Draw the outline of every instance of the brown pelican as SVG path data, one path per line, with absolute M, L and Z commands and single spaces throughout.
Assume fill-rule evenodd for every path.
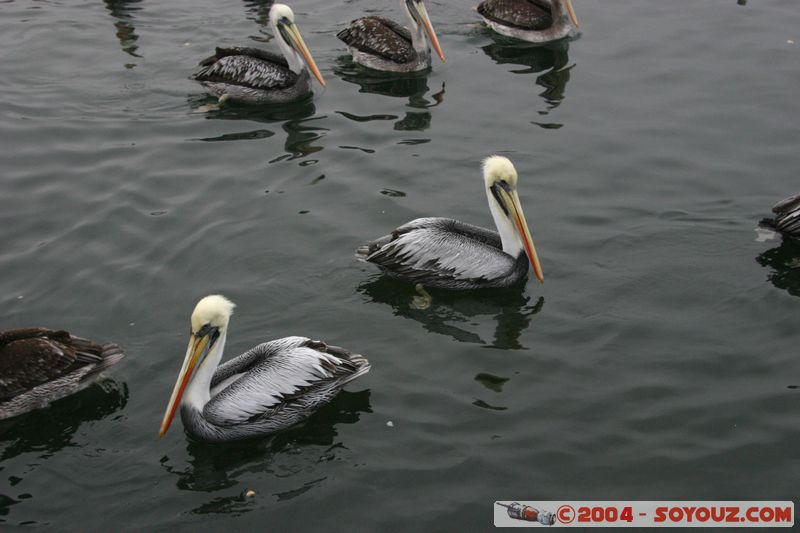
M 203 68 L 191 76 L 222 101 L 229 99 L 252 104 L 285 103 L 302 99 L 311 93 L 311 82 L 308 70 L 309 68 L 321 85 L 325 85 L 324 80 L 304 42 L 294 21 L 294 15 L 288 5 L 274 3 L 269 12 L 270 25 L 284 57 L 261 49 L 247 47 L 217 48 L 215 54 L 199 63 Z
M 122 350 L 115 344 L 100 345 L 89 340 L 73 336 L 65 331 L 56 331 L 43 328 L 26 328 L 0 332 L 0 419 L 10 418 L 32 410 L 44 407 L 56 400 L 69 395 L 92 383 L 99 373 L 120 361 L 124 356 Z
M 401 10 L 405 13 L 410 25 L 411 31 L 388 19 L 376 16 L 370 16 L 357 19 L 351 22 L 350 26 L 337 33 L 338 38 L 347 44 L 355 62 L 375 70 L 398 72 L 409 72 L 422 70 L 430 67 L 431 61 L 430 48 L 425 37 L 426 32 L 439 58 L 444 61 L 444 55 L 434 31 L 422 0 L 400 0 Z
M 761 221 L 761 225 L 781 233 L 786 236 L 796 239 L 800 239 L 800 194 L 786 198 L 773 206 L 772 211 L 776 216 L 773 218 L 766 218 Z
M 517 173 L 511 161 L 501 156 L 491 156 L 483 162 L 483 174 L 489 206 L 498 231 L 496 232 L 447 218 L 420 218 L 407 223 L 384 236 L 357 249 L 356 254 L 362 260 L 377 264 L 389 277 L 433 287 L 459 290 L 470 289 L 508 287 L 523 279 L 527 272 L 529 259 L 538 281 L 543 282 L 543 272 L 517 194 Z
M 304 419 L 316 409 L 330 401 L 344 385 L 368 372 L 371 366 L 365 357 L 303 337 L 286 337 L 261 344 L 218 367 L 223 353 L 229 321 L 235 305 L 221 295 L 212 295 L 199 300 L 191 317 L 191 332 L 186 355 L 162 422 L 159 435 L 163 436 L 167 432 L 179 404 L 183 424 L 190 434 L 201 440 L 209 442 L 224 442 L 268 434 L 288 427 Z
M 573 28 L 577 29 L 579 25 L 571 0 L 485 0 L 479 4 L 477 11 L 489 27 L 502 35 L 536 43 L 543 43 L 563 38 L 569 35 Z

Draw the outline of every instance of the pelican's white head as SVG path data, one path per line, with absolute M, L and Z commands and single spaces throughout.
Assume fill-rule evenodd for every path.
M 543 284 L 543 272 L 535 248 L 517 193 L 518 174 L 514 166 L 508 158 L 501 156 L 494 155 L 485 159 L 483 163 L 483 176 L 490 208 L 502 241 L 503 251 L 516 258 L 523 249 L 527 255 L 537 278 Z
M 499 181 L 506 181 L 512 188 L 516 188 L 518 179 L 517 172 L 512 162 L 507 158 L 503 156 L 494 155 L 486 158 L 483 162 L 483 176 L 487 187 L 490 187 Z
M 231 301 L 220 295 L 211 295 L 205 297 L 198 302 L 192 314 L 190 336 L 185 358 L 160 427 L 159 436 L 163 437 L 170 425 L 183 395 L 187 392 L 185 401 L 201 409 L 208 400 L 210 385 L 214 372 L 221 358 L 226 338 L 227 328 L 235 306 Z M 189 392 L 185 391 L 190 383 Z
M 293 12 L 289 6 L 285 4 L 276 3 L 270 8 L 269 15 L 269 19 L 271 24 L 276 25 L 281 18 L 287 19 L 289 23 L 295 23 L 295 17 Z
M 323 87 L 325 82 L 316 64 L 304 42 L 296 25 L 294 13 L 288 5 L 277 3 L 270 8 L 269 17 L 270 24 L 277 41 L 292 71 L 298 74 L 303 70 L 305 64 Z
M 210 295 L 201 299 L 196 305 L 191 317 L 192 334 L 197 334 L 203 327 L 208 326 L 222 330 L 227 328 L 231 316 L 236 305 L 222 295 Z

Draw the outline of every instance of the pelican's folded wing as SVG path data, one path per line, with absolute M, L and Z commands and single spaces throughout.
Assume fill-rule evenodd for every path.
M 122 353 L 116 345 L 103 346 L 83 338 L 73 336 L 65 331 L 56 331 L 43 328 L 25 328 L 0 333 L 0 401 L 4 401 L 40 385 L 60 378 L 80 369 L 86 368 L 78 378 L 83 378 L 87 372 L 103 369 L 121 359 Z M 107 356 L 110 364 L 105 365 Z
M 795 238 L 800 239 L 800 194 L 798 194 L 787 198 L 777 203 L 772 210 L 776 216 L 773 218 L 762 219 L 761 224 L 774 230 Z
M 240 48 L 218 48 L 216 54 L 204 60 L 199 64 L 203 67 L 191 77 L 196 80 L 202 82 L 223 83 L 246 86 L 261 89 L 279 89 L 291 86 L 297 82 L 298 76 L 290 70 L 284 58 L 263 50 L 242 47 Z
M 495 233 L 479 227 L 444 218 L 422 218 L 409 222 L 394 231 L 389 239 L 384 239 L 365 259 L 386 269 L 401 274 L 408 280 L 425 284 L 431 277 L 446 278 L 457 280 L 490 280 L 500 278 L 514 269 L 516 259 L 502 252 L 499 236 Z
M 308 393 L 316 387 L 325 387 L 336 381 L 344 383 L 367 370 L 361 362 L 363 358 L 355 356 L 351 362 L 349 352 L 301 337 L 291 337 L 253 348 L 259 352 L 265 352 L 266 356 L 259 356 L 237 379 L 225 378 L 230 383 L 217 392 L 204 407 L 203 414 L 208 421 L 217 425 L 236 425 L 272 412 L 301 394 Z M 229 373 L 234 368 L 222 366 L 217 372 Z M 274 343 L 283 344 L 283 348 L 276 350 Z M 304 339 L 298 346 L 296 339 Z
M 540 31 L 552 27 L 553 21 L 549 9 L 531 0 L 485 0 L 479 4 L 478 9 L 479 14 L 492 21 L 505 25 L 514 26 L 526 30 Z
M 412 45 L 411 35 L 408 30 L 389 19 L 376 16 L 370 16 L 353 20 L 349 26 L 337 34 L 338 38 L 350 46 L 360 51 L 385 58 L 398 63 L 406 63 L 415 59 L 416 53 Z

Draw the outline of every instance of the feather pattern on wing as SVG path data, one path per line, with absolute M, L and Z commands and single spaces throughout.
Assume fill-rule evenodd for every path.
M 526 30 L 540 31 L 551 27 L 553 23 L 550 7 L 542 2 L 537 2 L 533 0 L 485 0 L 479 4 L 477 10 L 482 16 L 497 23 Z
M 282 57 L 267 51 L 248 47 L 235 47 L 231 48 L 217 48 L 214 55 L 200 62 L 201 69 L 193 75 L 193 79 L 201 82 L 222 83 L 245 86 L 257 89 L 282 89 L 294 85 L 298 80 L 298 75 L 290 70 L 287 61 Z
M 363 52 L 388 59 L 398 63 L 408 63 L 414 61 L 417 57 L 417 52 L 413 49 L 411 34 L 408 29 L 387 18 L 376 16 L 370 16 L 354 20 L 348 27 L 338 33 L 337 37 L 351 47 Z
M 773 218 L 769 218 L 762 220 L 762 224 L 784 234 L 794 238 L 800 239 L 800 194 L 798 194 L 787 198 L 777 203 L 772 210 L 776 216 Z
M 398 228 L 390 235 L 377 240 L 359 249 L 357 254 L 366 261 L 377 264 L 393 277 L 431 287 L 456 288 L 466 288 L 506 286 L 518 281 L 527 271 L 527 263 L 503 252 L 499 235 L 495 232 L 451 219 L 430 217 L 414 220 Z
M 203 416 L 209 423 L 220 426 L 228 426 L 247 422 L 258 418 L 272 416 L 276 410 L 290 409 L 293 402 L 302 396 L 313 397 L 316 389 L 329 389 L 333 384 L 338 388 L 355 377 L 367 371 L 369 366 L 363 358 L 355 356 L 344 350 L 302 337 L 288 337 L 259 345 L 219 368 L 212 382 L 212 387 L 236 375 L 242 375 L 214 395 L 204 407 Z

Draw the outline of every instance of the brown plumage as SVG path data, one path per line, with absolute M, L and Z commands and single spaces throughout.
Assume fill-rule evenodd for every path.
M 412 38 L 409 30 L 389 19 L 377 16 L 368 16 L 351 21 L 351 25 L 338 33 L 337 37 L 348 45 L 362 52 L 381 57 L 399 63 L 407 63 L 413 61 L 418 56 L 412 45 Z
M 124 355 L 120 348 L 113 344 L 101 345 L 86 339 L 74 336 L 63 330 L 56 331 L 43 328 L 25 328 L 0 332 L 0 419 L 12 417 L 34 409 L 43 407 L 55 400 L 73 393 L 89 383 L 101 371 L 117 363 Z
M 479 13 L 486 18 L 507 26 L 512 26 L 520 29 L 538 31 L 547 29 L 553 25 L 553 19 L 549 5 L 531 0 L 484 0 L 477 8 Z

